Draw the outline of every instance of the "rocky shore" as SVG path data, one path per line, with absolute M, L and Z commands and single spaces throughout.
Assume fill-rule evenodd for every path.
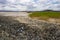
M 55 23 L 56 24 L 44 22 L 35 20 L 27 19 L 29 18 L 16 17 L 12 17 L 4 16 L 0 16 L 0 40 L 60 40 L 60 24 L 57 24 Z

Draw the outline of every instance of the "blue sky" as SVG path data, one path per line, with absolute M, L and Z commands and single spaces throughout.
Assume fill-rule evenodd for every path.
M 4 10 L 17 11 L 40 11 L 48 9 L 53 10 L 59 11 L 60 9 L 60 0 L 0 0 L 0 10 Z

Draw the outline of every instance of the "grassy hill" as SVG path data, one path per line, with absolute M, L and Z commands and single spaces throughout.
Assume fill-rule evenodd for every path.
M 28 15 L 32 18 L 36 18 L 43 19 L 54 18 L 60 19 L 60 12 L 50 11 L 42 11 L 40 12 L 32 12 L 32 14 Z

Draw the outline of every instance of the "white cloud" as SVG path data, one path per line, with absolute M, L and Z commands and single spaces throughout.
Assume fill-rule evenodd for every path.
M 31 0 L 20 0 L 21 4 L 22 3 L 33 1 Z
M 38 11 L 48 9 L 56 10 L 60 10 L 60 0 L 5 0 L 7 1 L 6 4 L 1 6 L 0 4 L 0 10 L 4 8 L 4 10 L 9 10 L 22 11 L 29 11 L 27 10 Z M 6 7 L 1 7 L 4 6 Z
M 14 11 L 27 11 L 27 6 L 15 5 L 5 5 L 7 6 L 3 7 L 3 10 L 7 10 Z M 2 6 L 1 5 L 1 7 L 2 7 Z
M 16 8 L 20 11 L 26 11 L 27 10 L 27 6 L 25 6 L 17 5 Z
M 15 0 L 7 0 L 8 3 L 15 3 L 17 1 Z

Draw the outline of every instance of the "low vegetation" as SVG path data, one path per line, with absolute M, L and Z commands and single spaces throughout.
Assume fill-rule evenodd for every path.
M 43 11 L 39 12 L 32 12 L 32 14 L 28 15 L 32 18 L 44 19 L 53 18 L 55 18 L 59 19 L 60 17 L 60 12 L 51 11 L 47 11 L 41 12 Z

